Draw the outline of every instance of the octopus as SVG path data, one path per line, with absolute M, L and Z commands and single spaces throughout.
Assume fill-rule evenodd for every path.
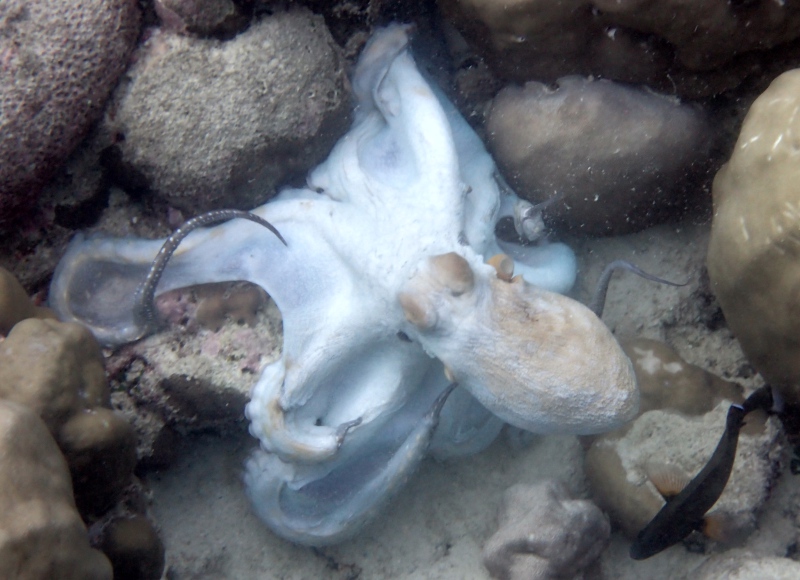
M 485 450 L 506 423 L 533 433 L 590 434 L 613 430 L 633 418 L 638 409 L 638 390 L 630 362 L 606 326 L 591 309 L 563 295 L 574 284 L 577 263 L 571 249 L 562 243 L 516 244 L 496 236 L 497 221 L 531 216 L 529 207 L 498 181 L 495 164 L 476 134 L 446 98 L 418 71 L 409 47 L 409 26 L 393 25 L 375 32 L 355 66 L 352 83 L 356 104 L 354 123 L 323 163 L 309 174 L 306 188 L 286 189 L 243 219 L 191 231 L 152 274 L 151 264 L 165 241 L 76 236 L 59 265 L 51 287 L 50 304 L 62 319 L 81 321 L 106 345 L 119 345 L 139 338 L 150 329 L 136 306 L 144 280 L 155 280 L 153 294 L 211 281 L 246 280 L 261 286 L 275 301 L 283 317 L 284 339 L 281 357 L 263 369 L 244 412 L 259 446 L 245 464 L 244 486 L 257 514 L 275 533 L 297 543 L 318 546 L 340 542 L 358 533 L 397 493 L 426 456 L 457 457 Z M 528 223 L 519 233 L 539 231 Z

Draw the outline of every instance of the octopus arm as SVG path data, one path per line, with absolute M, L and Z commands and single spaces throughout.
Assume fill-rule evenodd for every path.
M 318 199 L 290 199 L 261 206 L 253 212 L 273 224 L 287 241 L 285 246 L 270 230 L 249 221 L 233 220 L 212 228 L 198 229 L 187 236 L 164 269 L 156 294 L 176 288 L 211 282 L 246 280 L 259 285 L 274 299 L 287 323 L 287 319 L 309 320 L 320 312 L 327 293 L 340 290 L 346 291 L 351 283 L 347 269 L 339 267 L 341 259 L 324 240 L 325 231 L 329 231 L 333 201 Z M 135 317 L 137 294 L 165 240 L 138 240 L 130 238 L 86 237 L 79 234 L 72 240 L 54 275 L 48 300 L 61 319 L 81 322 L 90 328 L 101 343 L 113 346 L 141 338 L 143 330 Z

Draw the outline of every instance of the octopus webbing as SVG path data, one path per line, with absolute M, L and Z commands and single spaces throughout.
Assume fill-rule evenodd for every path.
M 638 392 L 631 364 L 606 326 L 589 308 L 560 294 L 572 286 L 576 273 L 575 256 L 565 244 L 547 243 L 524 246 L 501 242 L 494 233 L 498 220 L 526 208 L 514 194 L 497 184 L 495 164 L 477 136 L 448 100 L 420 74 L 410 52 L 407 26 L 393 25 L 375 33 L 356 64 L 352 83 L 357 103 L 354 124 L 322 164 L 309 174 L 307 188 L 285 190 L 252 213 L 271 224 L 286 242 L 258 223 L 238 219 L 189 233 L 164 268 L 157 292 L 208 282 L 246 279 L 264 288 L 283 313 L 284 340 L 281 358 L 263 369 L 245 411 L 252 435 L 261 443 L 246 464 L 245 484 L 256 512 L 276 534 L 309 546 L 336 543 L 357 533 L 403 485 L 425 456 L 450 457 L 474 453 L 489 445 L 505 423 L 536 433 L 590 434 L 614 429 L 632 418 L 638 410 Z M 83 321 L 107 345 L 121 344 L 142 335 L 141 317 L 134 315 L 137 293 L 164 241 L 79 237 L 71 244 L 54 277 L 49 300 L 62 319 Z

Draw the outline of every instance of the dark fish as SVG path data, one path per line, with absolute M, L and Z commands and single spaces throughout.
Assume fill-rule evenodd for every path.
M 667 499 L 665 505 L 638 535 L 630 549 L 630 557 L 638 560 L 648 558 L 681 541 L 694 531 L 702 528 L 706 512 L 717 502 L 729 479 L 735 458 L 739 434 L 746 415 L 755 410 L 773 411 L 780 401 L 773 397 L 773 391 L 768 385 L 757 390 L 746 399 L 742 405 L 732 405 L 728 411 L 725 430 L 709 461 L 698 474 L 676 495 Z
M 745 414 L 747 414 L 755 410 L 762 410 L 766 412 L 773 412 L 778 413 L 783 411 L 783 402 L 779 392 L 772 389 L 769 385 L 765 385 L 752 393 L 742 404 Z
M 646 559 L 681 541 L 694 531 L 702 527 L 705 514 L 717 501 L 727 484 L 734 462 L 740 429 L 745 415 L 744 407 L 732 405 L 728 412 L 725 430 L 711 458 L 695 478 L 678 494 L 668 499 L 665 505 L 638 535 L 630 549 L 630 557 L 637 560 Z

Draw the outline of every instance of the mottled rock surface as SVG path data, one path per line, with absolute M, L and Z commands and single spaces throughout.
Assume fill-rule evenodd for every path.
M 632 362 L 641 394 L 640 403 L 640 413 L 656 409 L 673 409 L 689 415 L 702 415 L 712 410 L 723 399 L 739 402 L 743 400 L 740 386 L 735 383 L 724 380 L 696 365 L 690 363 L 681 358 L 676 351 L 663 342 L 650 339 L 638 338 L 622 342 L 622 347 Z
M 653 517 L 665 503 L 648 476 L 666 466 L 677 469 L 688 478 L 694 477 L 707 462 L 725 428 L 725 419 L 730 403 L 725 400 L 705 415 L 691 417 L 672 411 L 655 410 L 644 413 L 622 432 L 615 432 L 596 439 L 586 454 L 586 472 L 596 502 L 629 537 L 634 537 Z M 733 470 L 725 490 L 711 511 L 724 514 L 732 530 L 745 532 L 753 529 L 756 514 L 768 497 L 769 490 L 774 481 L 780 444 L 778 423 L 772 418 L 758 434 L 740 434 Z
M 251 285 L 213 284 L 178 290 L 158 297 L 160 314 L 172 324 L 163 331 L 120 349 L 108 359 L 112 388 L 112 401 L 134 425 L 138 436 L 138 455 L 146 464 L 160 466 L 170 463 L 176 453 L 177 432 L 213 430 L 223 432 L 245 428 L 244 411 L 250 389 L 255 383 L 263 366 L 277 359 L 282 346 L 281 315 L 273 301 L 262 302 L 263 296 Z M 231 298 L 244 299 L 244 308 L 230 312 Z
M 47 427 L 31 409 L 15 403 L 0 399 L 0 523 L 0 577 L 22 580 L 39 580 L 45 578 L 57 578 L 67 580 L 112 580 L 112 570 L 109 562 L 101 552 L 90 548 L 87 532 L 75 505 L 68 467 Z
M 302 176 L 321 160 L 348 124 L 349 104 L 344 58 L 326 28 L 323 19 L 305 10 L 296 9 L 266 17 L 229 41 L 192 38 L 165 31 L 156 32 L 136 53 L 137 62 L 114 96 L 114 106 L 106 118 L 107 129 L 118 136 L 117 150 L 123 187 L 146 187 L 156 196 L 182 210 L 186 217 L 218 207 L 251 209 L 275 194 L 275 188 L 291 177 Z
M 800 68 L 779 76 L 750 108 L 729 162 L 718 173 L 713 184 L 714 214 L 707 264 L 713 290 L 719 301 L 728 323 L 754 367 L 792 403 L 800 404 L 800 300 L 800 155 Z
M 607 81 L 572 76 L 559 79 L 555 89 L 538 82 L 527 83 L 524 88 L 508 86 L 495 97 L 486 124 L 490 148 L 504 176 L 519 195 L 535 203 L 556 198 L 545 210 L 545 222 L 552 226 L 588 235 L 624 234 L 639 230 L 685 212 L 686 207 L 707 204 L 698 185 L 706 173 L 713 139 L 709 122 L 701 110 L 652 92 Z
M 493 578 L 504 580 L 541 580 L 574 577 L 595 561 L 606 546 L 610 535 L 610 524 L 599 508 L 589 501 L 572 499 L 565 485 L 556 480 L 546 480 L 535 485 L 516 484 L 506 491 L 497 531 L 487 541 L 483 550 L 483 561 Z
M 59 0 L 9 0 L 0 3 L 0 160 L 0 231 L 15 226 L 14 219 L 35 206 L 36 199 L 43 186 L 86 134 L 91 124 L 99 117 L 108 96 L 127 65 L 139 33 L 140 15 L 136 0 L 78 0 L 65 3 Z

